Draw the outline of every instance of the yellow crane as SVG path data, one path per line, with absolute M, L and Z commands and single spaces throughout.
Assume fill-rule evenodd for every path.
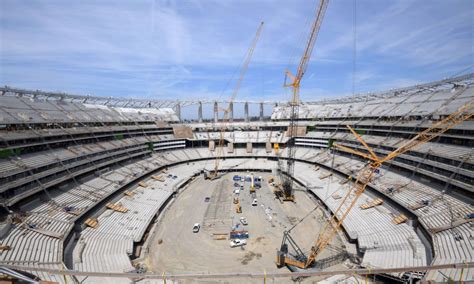
M 290 120 L 287 135 L 289 143 L 288 148 L 287 146 L 286 174 L 283 174 L 283 169 L 280 169 L 280 176 L 281 184 L 275 192 L 277 196 L 285 201 L 294 201 L 294 197 L 293 182 L 292 178 L 294 174 L 294 160 L 295 154 L 294 139 L 297 135 L 297 125 L 300 100 L 299 97 L 300 83 L 307 69 L 310 58 L 322 23 L 329 0 L 320 0 L 312 25 L 310 34 L 303 54 L 300 60 L 300 62 L 295 76 L 288 70 L 286 70 L 285 82 L 284 87 L 292 87 L 292 97 L 290 103 Z M 288 77 L 291 82 L 287 83 Z
M 433 123 L 430 127 L 419 133 L 414 137 L 395 150 L 383 157 L 378 157 L 375 152 L 362 138 L 354 129 L 347 125 L 347 127 L 367 150 L 368 154 L 352 149 L 336 144 L 336 147 L 345 151 L 348 149 L 353 153 L 369 159 L 367 165 L 361 169 L 351 187 L 346 193 L 340 204 L 325 224 L 319 234 L 315 243 L 312 247 L 309 256 L 306 257 L 296 243 L 291 237 L 288 232 L 284 232 L 284 238 L 280 249 L 277 254 L 277 267 L 289 265 L 304 269 L 311 266 L 320 253 L 327 247 L 340 228 L 346 217 L 373 178 L 376 171 L 380 168 L 383 163 L 411 150 L 422 144 L 428 142 L 462 122 L 473 117 L 474 103 L 473 99 L 456 111 L 443 119 Z M 288 244 L 295 248 L 296 254 L 290 255 L 288 251 Z
M 224 136 L 226 127 L 228 121 L 228 117 L 232 104 L 236 97 L 240 89 L 241 84 L 243 80 L 254 52 L 257 43 L 264 25 L 264 22 L 262 21 L 259 26 L 256 33 L 255 37 L 252 42 L 248 50 L 238 79 L 227 108 L 224 109 L 223 122 L 221 128 L 218 146 L 216 149 L 215 162 L 214 169 L 207 176 L 207 178 L 213 180 L 218 176 L 219 165 L 223 155 L 223 149 L 225 142 Z

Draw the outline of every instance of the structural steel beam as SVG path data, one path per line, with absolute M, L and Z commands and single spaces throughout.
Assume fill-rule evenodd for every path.
M 369 275 L 391 273 L 396 272 L 425 271 L 445 269 L 466 269 L 474 267 L 474 262 L 467 262 L 465 263 L 460 263 L 420 266 L 405 267 L 397 268 L 384 268 L 362 269 L 346 269 L 330 271 L 309 270 L 301 272 L 272 272 L 250 273 L 246 272 L 236 273 L 214 273 L 210 274 L 206 273 L 198 274 L 174 274 L 156 273 L 125 273 L 103 272 L 86 272 L 70 270 L 64 270 L 34 267 L 19 265 L 1 264 L 0 267 L 4 267 L 17 270 L 28 271 L 44 272 L 52 274 L 61 275 L 89 276 L 94 277 L 128 278 L 133 279 L 163 279 L 164 274 L 167 279 L 175 280 L 186 279 L 214 279 L 237 278 L 258 278 L 263 279 L 264 277 L 275 278 L 285 278 L 302 277 L 344 275 Z
M 79 95 L 60 92 L 50 92 L 38 90 L 29 90 L 5 86 L 0 88 L 0 96 L 4 96 L 10 94 L 17 96 L 25 96 L 37 99 L 62 100 L 72 102 L 78 102 L 120 107 L 150 107 L 154 108 L 167 107 L 174 108 L 179 102 L 182 107 L 201 104 L 212 104 L 215 102 L 222 104 L 226 104 L 230 102 L 226 100 L 178 100 L 165 100 L 135 99 L 112 97 L 106 97 L 87 95 Z M 391 90 L 382 92 L 363 94 L 359 94 L 337 98 L 326 99 L 315 101 L 300 102 L 307 105 L 334 103 L 345 103 L 366 101 L 368 99 L 384 98 L 402 95 L 412 92 L 416 92 L 448 85 L 456 85 L 463 81 L 474 80 L 474 73 L 471 73 L 463 75 L 444 79 L 438 81 L 401 88 Z M 276 106 L 281 105 L 286 105 L 287 101 L 257 101 L 237 100 L 233 103 L 240 104 L 263 104 Z

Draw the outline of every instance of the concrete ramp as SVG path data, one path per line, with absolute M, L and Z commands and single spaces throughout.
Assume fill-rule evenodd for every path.
M 186 126 L 175 126 L 177 127 L 173 127 L 173 133 L 175 138 L 185 139 L 186 138 L 192 139 L 193 137 L 193 132 L 191 128 Z

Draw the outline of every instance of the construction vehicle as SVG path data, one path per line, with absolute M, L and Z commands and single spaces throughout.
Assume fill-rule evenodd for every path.
M 289 103 L 290 109 L 290 120 L 287 132 L 288 142 L 287 152 L 286 169 L 281 168 L 279 169 L 281 185 L 276 188 L 275 195 L 284 201 L 294 201 L 294 191 L 293 184 L 295 151 L 295 137 L 297 136 L 299 111 L 299 106 L 300 102 L 299 95 L 300 83 L 307 69 L 311 54 L 317 38 L 329 0 L 321 0 L 316 10 L 316 12 L 309 37 L 303 54 L 300 60 L 296 75 L 294 75 L 288 70 L 286 70 L 285 77 L 285 82 L 284 87 L 292 87 L 292 97 Z M 287 83 L 288 78 L 291 82 Z
M 256 33 L 255 37 L 252 42 L 248 50 L 238 79 L 227 108 L 224 109 L 224 113 L 222 122 L 218 146 L 216 147 L 215 162 L 214 169 L 208 173 L 205 173 L 204 177 L 207 179 L 213 180 L 217 178 L 219 169 L 220 161 L 222 159 L 224 150 L 223 149 L 225 142 L 224 136 L 227 123 L 228 123 L 228 116 L 231 109 L 232 104 L 236 97 L 240 89 L 241 84 L 243 80 L 249 65 L 251 59 L 263 28 L 264 22 L 262 21 L 259 26 Z
M 255 178 L 253 172 L 250 176 L 250 193 L 255 193 Z
M 242 213 L 242 209 L 240 204 L 240 200 L 236 205 L 236 213 L 240 213 L 238 214 Z
M 352 149 L 348 150 L 352 153 L 368 159 L 368 163 L 359 172 L 355 180 L 347 191 L 341 202 L 333 214 L 324 225 L 310 251 L 310 253 L 307 257 L 291 237 L 288 231 L 284 232 L 283 240 L 280 249 L 277 253 L 277 257 L 276 261 L 278 268 L 287 265 L 294 266 L 303 269 L 310 267 L 323 250 L 327 247 L 340 228 L 343 222 L 362 194 L 365 190 L 367 186 L 373 179 L 375 174 L 384 163 L 397 157 L 423 144 L 432 140 L 462 122 L 470 118 L 474 115 L 474 100 L 472 100 L 464 105 L 455 112 L 441 120 L 432 124 L 430 127 L 419 133 L 401 146 L 384 157 L 378 157 L 375 152 L 362 138 L 353 128 L 347 125 L 347 127 L 361 144 L 365 147 L 367 153 Z M 294 253 L 289 253 L 289 246 L 293 249 Z M 337 148 L 346 149 L 336 146 Z

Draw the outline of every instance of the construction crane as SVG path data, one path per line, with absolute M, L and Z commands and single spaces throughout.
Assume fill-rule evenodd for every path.
M 289 103 L 290 107 L 290 120 L 287 132 L 288 141 L 286 171 L 284 174 L 282 169 L 279 170 L 281 183 L 275 192 L 278 197 L 283 199 L 283 201 L 294 201 L 294 195 L 293 182 L 292 178 L 294 174 L 295 143 L 294 139 L 297 135 L 298 125 L 299 106 L 300 102 L 299 96 L 300 84 L 303 77 L 307 69 L 310 58 L 322 23 L 329 0 L 320 0 L 319 4 L 317 7 L 310 34 L 303 54 L 300 61 L 297 71 L 296 76 L 292 74 L 289 70 L 286 70 L 284 87 L 292 87 L 292 97 Z M 291 80 L 291 82 L 287 84 L 287 79 Z
M 224 136 L 226 127 L 228 121 L 228 117 L 232 104 L 236 97 L 240 89 L 243 80 L 247 70 L 254 51 L 264 25 L 264 22 L 262 21 L 259 26 L 257 30 L 256 34 L 248 50 L 238 79 L 227 108 L 224 109 L 223 122 L 221 128 L 218 146 L 216 149 L 215 162 L 214 168 L 205 178 L 212 180 L 217 178 L 220 162 L 223 156 L 223 149 L 225 142 Z
M 285 232 L 280 250 L 277 253 L 277 267 L 288 265 L 304 269 L 310 267 L 318 256 L 326 248 L 337 233 L 346 217 L 373 178 L 376 173 L 382 164 L 397 157 L 402 154 L 412 150 L 421 145 L 432 140 L 462 122 L 474 116 L 474 100 L 471 100 L 456 111 L 443 119 L 433 124 L 428 128 L 421 132 L 397 149 L 383 157 L 378 157 L 375 152 L 362 138 L 353 128 L 347 125 L 347 127 L 365 148 L 369 154 L 352 149 L 348 152 L 356 154 L 368 159 L 368 163 L 359 172 L 355 180 L 336 209 L 323 227 L 310 251 L 309 256 L 304 255 L 291 237 L 288 232 Z M 294 248 L 296 252 L 291 256 L 288 250 L 288 245 Z M 345 151 L 347 147 L 343 148 L 337 147 Z

